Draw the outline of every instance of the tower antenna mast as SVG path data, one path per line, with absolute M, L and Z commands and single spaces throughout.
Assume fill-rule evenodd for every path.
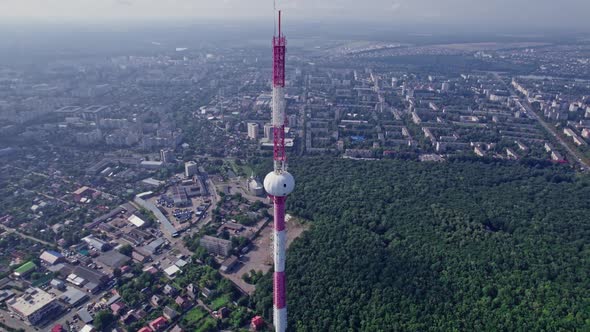
M 287 325 L 286 290 L 286 278 L 285 269 L 286 247 L 285 204 L 287 196 L 294 190 L 295 182 L 293 177 L 287 170 L 287 161 L 285 147 L 285 122 L 286 124 L 284 91 L 285 83 L 285 69 L 286 39 L 282 34 L 281 10 L 278 10 L 278 34 L 272 38 L 273 56 L 273 77 L 272 110 L 273 152 L 273 170 L 264 178 L 264 187 L 274 206 L 274 225 L 273 258 L 274 264 L 273 287 L 273 319 L 276 332 L 285 332 Z

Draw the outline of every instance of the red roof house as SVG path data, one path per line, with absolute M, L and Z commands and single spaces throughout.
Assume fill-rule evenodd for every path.
M 167 321 L 165 317 L 161 316 L 149 323 L 149 327 L 154 331 L 158 331 L 163 330 L 166 326 L 167 325 Z
M 252 319 L 251 324 L 251 328 L 255 330 L 259 330 L 263 328 L 265 323 L 264 322 L 263 318 L 260 316 L 256 316 Z

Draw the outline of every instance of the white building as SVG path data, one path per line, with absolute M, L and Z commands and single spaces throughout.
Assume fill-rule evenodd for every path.
M 134 214 L 128 218 L 128 221 L 135 226 L 139 228 L 143 227 L 144 226 L 146 222 L 142 219 Z
M 248 138 L 254 140 L 258 140 L 259 126 L 257 123 L 248 123 Z
M 185 176 L 186 178 L 190 178 L 196 174 L 198 173 L 198 165 L 194 161 L 190 161 L 185 163 Z
M 54 297 L 48 293 L 38 288 L 29 288 L 21 297 L 13 299 L 7 302 L 8 309 L 12 312 L 28 322 L 29 324 L 34 325 L 39 323 L 48 317 L 54 315 L 59 311 L 60 307 Z
M 162 161 L 143 161 L 140 163 L 140 167 L 145 169 L 152 170 L 157 170 L 163 168 L 164 164 Z

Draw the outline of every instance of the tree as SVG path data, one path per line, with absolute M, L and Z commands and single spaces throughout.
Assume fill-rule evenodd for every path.
M 127 256 L 130 257 L 132 256 L 133 249 L 131 245 L 127 244 L 126 244 L 119 248 L 119 252 L 122 254 Z
M 590 312 L 584 295 L 589 293 L 588 274 L 590 267 L 585 244 L 590 236 L 589 211 L 590 177 L 559 166 L 490 160 L 480 162 L 461 158 L 440 164 L 393 160 L 365 162 L 324 158 L 302 158 L 292 161 L 290 168 L 299 184 L 287 201 L 287 210 L 294 215 L 311 220 L 313 227 L 290 246 L 285 270 L 289 278 L 289 325 L 303 331 L 340 331 L 511 330 L 584 330 L 590 320 Z M 258 312 L 269 318 L 272 312 L 272 272 L 258 281 L 253 299 Z
M 111 312 L 105 311 L 100 311 L 95 315 L 93 323 L 95 327 L 98 331 L 106 331 L 109 326 L 115 321 L 115 317 Z

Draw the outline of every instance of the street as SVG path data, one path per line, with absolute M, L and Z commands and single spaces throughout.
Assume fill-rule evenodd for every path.
M 556 133 L 555 128 L 550 125 L 546 122 L 539 116 L 535 113 L 530 104 L 526 98 L 518 98 L 519 102 L 524 109 L 527 115 L 529 115 L 536 120 L 542 125 L 544 129 L 548 131 L 567 152 L 571 159 L 569 160 L 572 162 L 576 162 L 580 165 L 582 170 L 586 171 L 590 170 L 590 165 L 584 162 L 580 156 L 577 151 L 575 151 Z M 513 88 L 513 87 L 505 83 L 501 78 L 498 73 L 494 73 L 495 77 L 501 82 L 512 95 L 518 96 L 517 92 Z

